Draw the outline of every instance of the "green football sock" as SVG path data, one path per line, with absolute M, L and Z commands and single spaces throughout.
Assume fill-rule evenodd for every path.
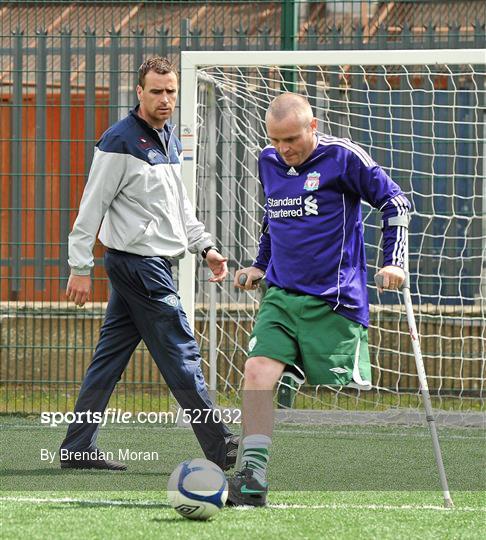
M 269 447 L 271 443 L 271 438 L 265 435 L 258 434 L 256 435 L 250 435 L 244 438 L 242 442 L 243 446 L 242 466 L 253 470 L 253 475 L 260 483 L 265 484 L 266 482 L 266 474 L 269 457 Z

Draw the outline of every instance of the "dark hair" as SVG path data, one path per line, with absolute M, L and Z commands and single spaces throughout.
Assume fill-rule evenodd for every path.
M 143 89 L 145 82 L 145 78 L 146 74 L 150 71 L 154 71 L 155 73 L 162 74 L 173 73 L 178 76 L 177 68 L 168 58 L 164 57 L 157 56 L 149 58 L 141 64 L 138 70 L 138 83 Z

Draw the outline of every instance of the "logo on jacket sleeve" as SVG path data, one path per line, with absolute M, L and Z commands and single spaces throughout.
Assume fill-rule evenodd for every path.
M 149 150 L 153 145 L 153 143 L 142 137 L 140 137 L 139 140 L 138 146 L 145 151 Z
M 179 303 L 178 301 L 178 297 L 177 296 L 173 294 L 170 294 L 168 295 L 162 299 L 163 302 L 172 307 L 177 307 Z
M 309 173 L 303 187 L 304 187 L 304 190 L 309 191 L 314 191 L 318 189 L 319 187 L 320 178 L 320 174 L 316 171 Z
M 147 153 L 147 159 L 150 164 L 153 165 L 159 164 L 168 162 L 167 161 L 167 160 L 163 153 L 159 150 L 155 148 L 151 148 Z

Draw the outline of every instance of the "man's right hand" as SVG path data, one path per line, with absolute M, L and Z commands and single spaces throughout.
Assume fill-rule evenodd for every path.
M 260 284 L 260 280 L 264 277 L 264 273 L 261 269 L 254 267 L 249 267 L 236 271 L 234 281 L 234 286 L 242 290 L 253 290 L 257 288 Z M 242 276 L 246 276 L 246 282 L 245 280 Z
M 77 306 L 82 307 L 86 302 L 89 298 L 90 293 L 91 289 L 91 279 L 90 275 L 77 275 L 71 274 L 69 278 L 66 291 L 66 295 L 69 300 L 73 302 Z

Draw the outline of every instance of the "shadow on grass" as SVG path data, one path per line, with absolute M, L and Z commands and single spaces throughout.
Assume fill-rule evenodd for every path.
M 188 519 L 177 514 L 172 517 L 155 517 L 148 520 L 151 522 L 163 524 L 162 523 L 174 524 L 179 523 L 184 523 L 184 522 L 189 524 L 193 523 L 197 523 L 198 528 L 205 525 L 205 524 L 210 525 L 214 524 L 214 519 L 204 520 L 194 520 Z
M 62 469 L 42 468 L 40 469 L 9 469 L 0 473 L 0 478 L 12 476 L 55 476 L 59 475 L 66 476 L 71 474 L 95 476 L 110 475 L 137 477 L 143 476 L 162 477 L 169 477 L 171 473 L 166 473 L 158 471 L 148 472 L 131 472 L 107 470 L 85 469 Z

